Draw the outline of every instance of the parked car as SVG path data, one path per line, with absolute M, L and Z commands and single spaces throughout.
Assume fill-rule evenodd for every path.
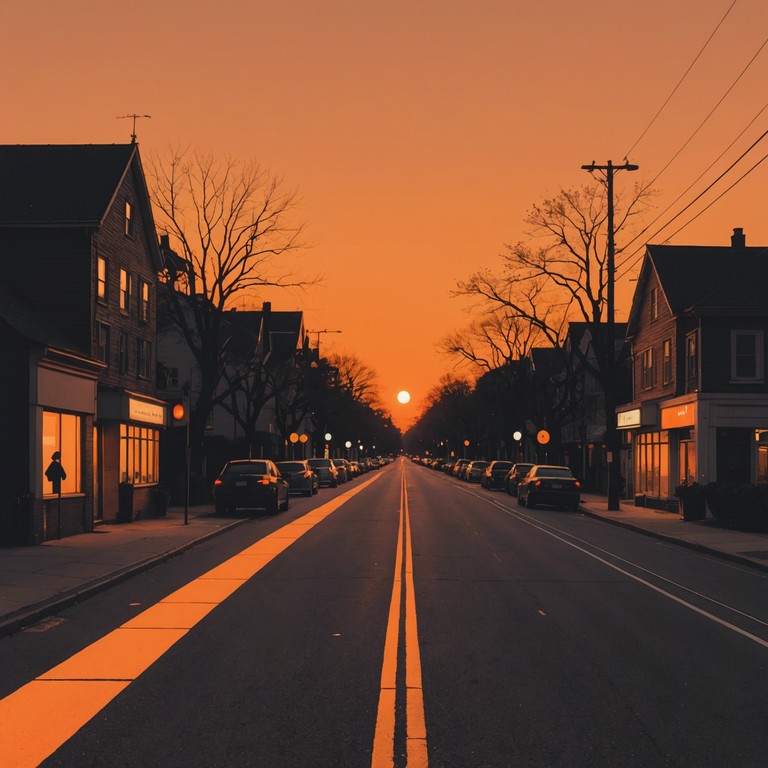
M 580 498 L 580 483 L 574 476 L 570 468 L 565 466 L 543 465 L 534 465 L 528 473 L 520 482 L 518 486 L 518 504 L 524 505 L 530 508 L 534 508 L 539 504 L 546 504 L 576 511 L 578 507 Z
M 218 515 L 233 511 L 237 508 L 264 508 L 273 513 L 289 509 L 289 484 L 281 475 L 275 463 L 270 460 L 246 460 L 229 461 L 214 482 L 213 490 L 215 510 Z
M 347 469 L 342 460 L 338 459 L 333 459 L 332 461 L 337 471 L 338 481 L 339 484 L 345 483 L 350 479 L 348 474 Z
M 506 492 L 511 495 L 517 496 L 517 489 L 520 481 L 530 470 L 534 465 L 531 463 L 516 463 L 511 468 L 505 478 L 504 485 Z
M 317 475 L 320 486 L 336 487 L 339 483 L 338 472 L 331 459 L 325 458 L 310 458 L 307 461 Z
M 306 460 L 277 461 L 276 465 L 282 476 L 288 483 L 290 491 L 294 493 L 301 493 L 306 496 L 311 496 L 317 493 L 319 489 L 319 482 L 317 476 Z
M 512 461 L 497 460 L 490 463 L 483 473 L 480 482 L 482 487 L 489 489 L 504 488 L 505 480 L 508 473 L 512 466 Z
M 470 463 L 470 459 L 458 459 L 453 467 L 452 474 L 457 477 L 461 478 L 462 469 L 466 467 Z
M 338 468 L 341 463 L 346 473 L 346 477 L 347 481 L 354 479 L 355 475 L 354 470 L 350 461 L 346 459 L 342 458 L 338 458 L 333 460 L 335 465 Z
M 490 462 L 483 460 L 475 460 L 470 462 L 465 471 L 465 475 L 464 479 L 471 483 L 480 483 L 483 472 L 489 466 Z

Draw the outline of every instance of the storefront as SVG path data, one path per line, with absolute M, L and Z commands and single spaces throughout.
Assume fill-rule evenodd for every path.
M 125 391 L 104 391 L 99 393 L 96 448 L 97 482 L 97 518 L 107 522 L 124 522 L 143 517 L 156 516 L 158 512 L 155 492 L 159 483 L 160 433 L 167 421 L 167 403 L 142 394 Z

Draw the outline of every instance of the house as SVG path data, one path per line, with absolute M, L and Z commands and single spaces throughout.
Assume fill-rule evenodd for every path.
M 743 229 L 734 229 L 730 246 L 691 246 L 647 245 L 626 331 L 632 348 L 633 372 L 633 401 L 617 408 L 618 427 L 624 430 L 632 447 L 632 468 L 636 498 L 642 504 L 665 506 L 673 499 L 677 485 L 717 481 L 768 482 L 768 384 L 765 367 L 768 332 L 768 247 L 747 247 Z
M 0 311 L 0 337 L 14 384 L 3 400 L 2 411 L 21 447 L 2 471 L 2 510 L 12 509 L 3 538 L 31 543 L 92 529 L 94 521 L 115 521 L 143 513 L 150 508 L 159 473 L 158 448 L 160 431 L 166 422 L 166 405 L 155 397 L 155 303 L 159 253 L 149 199 L 136 143 L 127 145 L 0 146 L 0 256 L 3 278 Z M 66 475 L 60 489 L 44 474 L 56 452 Z

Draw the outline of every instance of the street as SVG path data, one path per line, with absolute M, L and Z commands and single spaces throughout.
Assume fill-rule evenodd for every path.
M 39 626 L 0 640 L 0 766 L 288 767 L 429 766 L 436 768 L 478 768 L 632 766 L 765 766 L 768 761 L 768 597 L 768 573 L 651 539 L 576 513 L 519 507 L 514 499 L 398 459 L 382 470 L 308 499 L 292 499 L 290 511 L 273 516 L 260 513 L 251 521 L 63 612 Z

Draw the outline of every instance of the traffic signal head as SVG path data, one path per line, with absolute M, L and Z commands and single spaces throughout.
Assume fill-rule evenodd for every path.
M 188 406 L 185 400 L 181 399 L 170 402 L 171 423 L 170 426 L 174 427 L 181 426 L 186 426 L 188 422 Z

